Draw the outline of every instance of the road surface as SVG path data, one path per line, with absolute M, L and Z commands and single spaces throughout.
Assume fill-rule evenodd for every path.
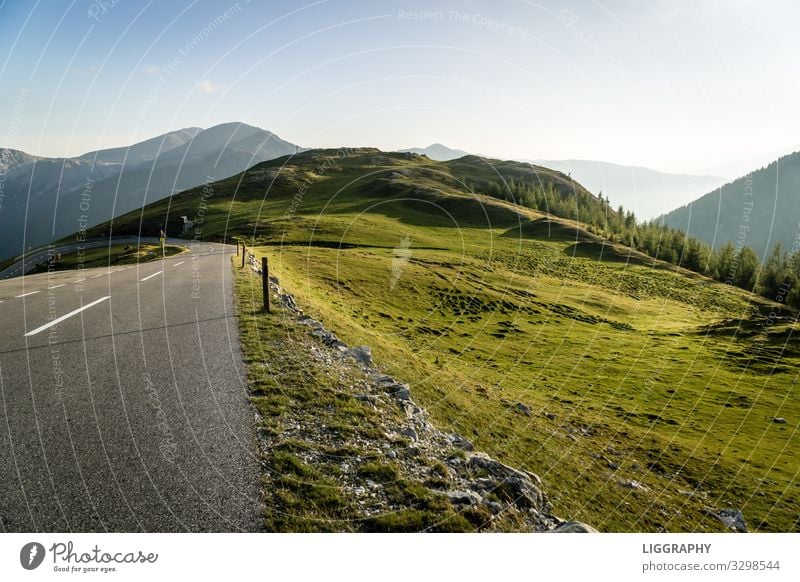
M 231 246 L 197 243 L 188 253 L 140 265 L 85 270 L 81 279 L 76 271 L 39 274 L 0 282 L 0 531 L 253 531 L 259 528 L 258 456 L 254 432 L 255 414 L 248 400 L 232 297 Z

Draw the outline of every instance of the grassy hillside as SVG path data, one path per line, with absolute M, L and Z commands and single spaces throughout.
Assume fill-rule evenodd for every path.
M 584 521 L 604 531 L 719 531 L 726 528 L 709 513 L 724 508 L 741 509 L 752 531 L 800 531 L 800 452 L 796 328 L 791 316 L 767 317 L 775 304 L 602 240 L 570 222 L 467 191 L 466 186 L 506 178 L 535 181 L 565 197 L 587 194 L 560 173 L 516 163 L 469 158 L 439 163 L 415 155 L 362 150 L 343 152 L 317 150 L 260 164 L 236 177 L 186 192 L 123 217 L 102 228 L 112 234 L 151 234 L 181 214 L 196 218 L 196 238 L 240 239 L 269 257 L 274 273 L 304 308 L 351 345 L 370 344 L 377 363 L 389 373 L 410 383 L 414 397 L 443 429 L 457 430 L 497 459 L 540 474 L 558 515 Z

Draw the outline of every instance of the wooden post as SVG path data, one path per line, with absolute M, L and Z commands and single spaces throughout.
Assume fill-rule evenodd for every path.
M 239 256 L 239 242 L 240 241 L 236 240 L 236 256 Z
M 242 268 L 246 267 L 245 266 L 246 247 L 244 243 L 242 243 Z
M 262 257 L 262 282 L 263 298 L 264 308 L 265 312 L 269 313 L 270 311 L 269 276 L 268 260 L 267 257 Z

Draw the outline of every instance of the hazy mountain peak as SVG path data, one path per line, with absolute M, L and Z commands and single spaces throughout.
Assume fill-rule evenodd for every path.
M 688 202 L 704 193 L 725 183 L 726 179 L 721 177 L 698 175 L 669 173 L 638 166 L 628 166 L 603 161 L 575 159 L 553 160 L 537 159 L 526 161 L 563 172 L 574 178 L 595 194 L 603 193 L 614 206 L 621 205 L 626 209 L 634 211 L 638 219 L 650 219 Z
M 136 163 L 151 160 L 169 150 L 184 144 L 189 141 L 203 130 L 198 127 L 189 127 L 163 134 L 131 145 L 95 151 L 81 155 L 78 159 L 97 162 L 124 163 Z
M 274 134 L 260 128 L 239 122 L 228 122 L 213 126 L 198 133 L 190 140 L 180 146 L 174 148 L 161 158 L 176 160 L 202 156 L 228 149 L 236 142 L 255 136 L 261 136 L 266 137 Z
M 421 155 L 425 155 L 432 160 L 441 161 L 447 161 L 468 155 L 468 153 L 462 150 L 454 149 L 437 142 L 430 145 L 424 148 L 414 148 L 398 150 L 403 153 L 413 153 Z

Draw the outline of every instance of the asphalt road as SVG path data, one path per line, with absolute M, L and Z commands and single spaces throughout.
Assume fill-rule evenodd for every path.
M 226 245 L 197 243 L 189 253 L 135 266 L 84 270 L 82 281 L 76 271 L 42 274 L 0 281 L 0 531 L 257 531 L 259 519 L 258 457 L 254 431 L 255 413 L 249 403 L 233 305 L 230 255 L 235 249 Z

